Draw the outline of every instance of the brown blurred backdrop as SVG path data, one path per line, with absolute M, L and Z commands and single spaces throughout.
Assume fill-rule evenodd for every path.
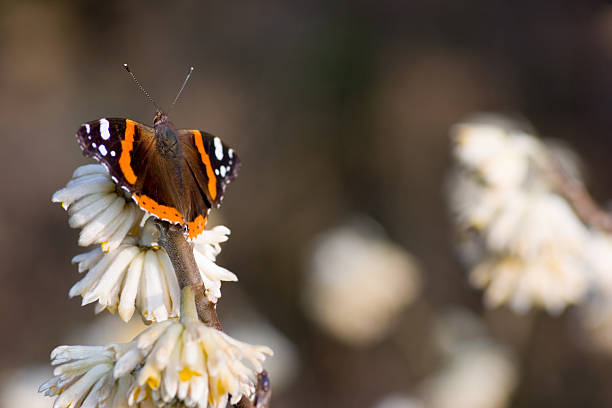
M 121 67 L 126 61 L 159 104 L 168 108 L 190 64 L 197 70 L 170 117 L 178 127 L 206 129 L 236 148 L 243 162 L 239 179 L 229 187 L 220 216 L 233 232 L 218 262 L 239 275 L 240 283 L 225 283 L 219 309 L 222 320 L 235 312 L 235 305 L 249 304 L 296 345 L 301 362 L 296 382 L 274 395 L 273 407 L 368 407 L 389 392 L 412 393 L 419 382 L 439 365 L 430 338 L 432 315 L 458 304 L 483 317 L 495 339 L 520 351 L 520 380 L 511 407 L 612 407 L 612 361 L 582 346 L 571 310 L 556 318 L 540 312 L 518 317 L 506 310 L 488 311 L 482 307 L 480 293 L 470 288 L 453 251 L 452 233 L 442 187 L 450 164 L 448 127 L 469 113 L 481 110 L 518 113 L 530 119 L 541 134 L 566 140 L 584 158 L 593 194 L 603 201 L 612 194 L 609 176 L 612 120 L 612 6 L 602 2 L 410 1 L 211 2 L 111 1 L 5 1 L 0 2 L 0 181 L 1 186 L 0 369 L 47 361 L 49 350 L 64 341 L 65 333 L 94 318 L 92 306 L 81 308 L 78 299 L 67 300 L 67 291 L 78 277 L 69 259 L 80 250 L 63 210 L 49 201 L 52 193 L 66 183 L 76 165 L 86 163 L 73 137 L 81 122 L 120 115 L 151 125 L 154 111 Z M 403 314 L 392 339 L 367 348 L 351 348 L 332 339 L 305 318 L 300 303 L 304 259 L 314 236 L 355 213 L 364 213 L 380 223 L 394 240 L 421 260 L 424 286 L 422 297 Z

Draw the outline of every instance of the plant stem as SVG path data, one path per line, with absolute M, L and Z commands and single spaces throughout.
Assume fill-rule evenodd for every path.
M 160 234 L 159 243 L 166 251 L 174 268 L 179 284 L 181 290 L 187 286 L 191 286 L 194 292 L 197 312 L 199 317 L 207 326 L 222 330 L 221 324 L 216 313 L 215 304 L 209 301 L 205 293 L 205 288 L 193 255 L 193 249 L 190 243 L 186 240 L 180 227 L 164 221 L 156 220 L 156 224 Z
M 578 179 L 572 176 L 566 171 L 558 158 L 551 154 L 551 163 L 550 168 L 547 168 L 547 175 L 560 195 L 566 198 L 578 216 L 586 225 L 608 232 L 612 232 L 612 214 L 602 209 L 591 196 L 582 182 Z

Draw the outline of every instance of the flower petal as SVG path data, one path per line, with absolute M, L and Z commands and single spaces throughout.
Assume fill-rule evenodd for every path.
M 99 235 L 106 225 L 108 223 L 118 216 L 125 206 L 126 202 L 124 198 L 117 196 L 111 205 L 106 208 L 103 212 L 98 215 L 85 226 L 82 230 L 79 237 L 79 245 L 86 246 L 96 242 L 103 242 L 105 239 Z
M 132 261 L 129 266 L 120 297 L 119 312 L 120 317 L 126 322 L 130 320 L 135 310 L 135 301 L 143 269 L 144 261 L 144 253 L 140 252 Z

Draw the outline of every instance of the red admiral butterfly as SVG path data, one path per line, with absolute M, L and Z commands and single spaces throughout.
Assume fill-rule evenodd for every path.
M 84 154 L 101 162 L 108 170 L 114 182 L 126 190 L 141 208 L 159 218 L 182 226 L 187 237 L 193 239 L 203 231 L 211 207 L 220 205 L 226 185 L 236 177 L 239 164 L 237 154 L 217 137 L 200 130 L 176 129 L 167 116 L 156 104 L 135 78 L 126 64 L 126 69 L 140 88 L 157 108 L 153 128 L 125 118 L 104 118 L 82 124 L 76 135 Z M 172 105 L 174 105 L 191 74 L 192 67 Z

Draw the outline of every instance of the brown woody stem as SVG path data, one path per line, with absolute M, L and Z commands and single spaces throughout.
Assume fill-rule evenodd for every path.
M 578 216 L 586 225 L 608 232 L 612 232 L 612 215 L 600 207 L 591 196 L 582 182 L 578 179 L 570 175 L 563 167 L 559 159 L 551 154 L 551 165 L 547 172 L 550 179 L 559 194 L 566 198 Z
M 156 224 L 160 234 L 159 243 L 166 251 L 174 268 L 179 284 L 181 290 L 187 286 L 191 286 L 194 292 L 197 312 L 200 319 L 208 326 L 222 331 L 222 328 L 215 309 L 215 304 L 209 301 L 205 293 L 206 289 L 201 278 L 193 253 L 193 249 L 190 243 L 186 240 L 180 227 L 176 225 L 166 222 L 157 220 Z

